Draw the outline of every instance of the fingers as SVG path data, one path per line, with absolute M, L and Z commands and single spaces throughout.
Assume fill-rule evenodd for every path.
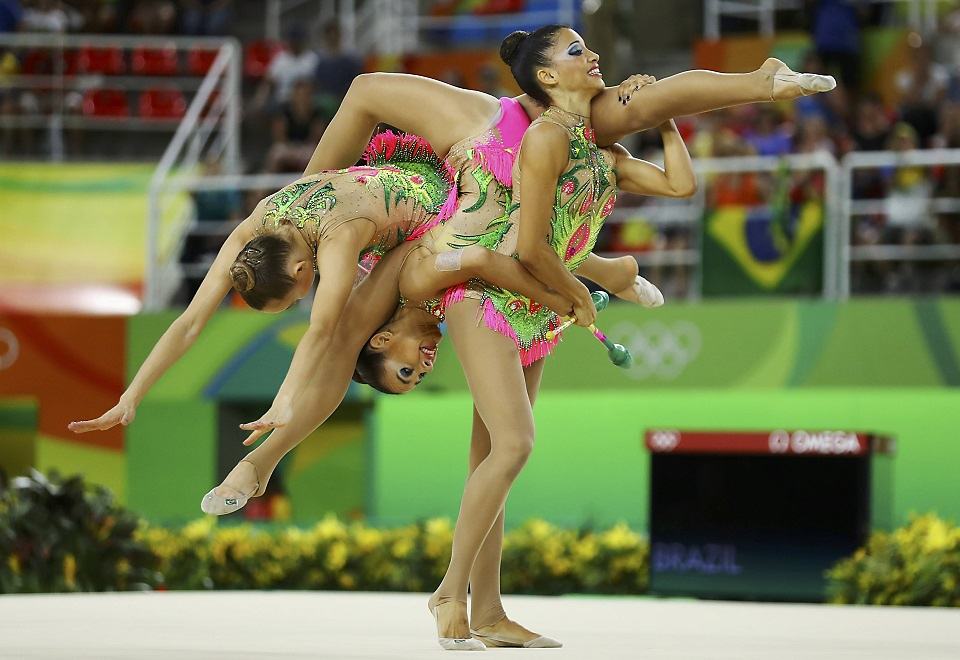
M 115 421 L 109 420 L 105 415 L 93 420 L 74 421 L 69 423 L 67 429 L 75 433 L 80 434 L 92 431 L 102 430 L 106 430 L 116 425 Z
M 254 443 L 264 435 L 268 431 L 264 430 L 256 430 L 249 435 L 243 442 L 242 445 L 248 446 Z
M 645 86 L 656 82 L 656 76 L 641 74 L 636 74 L 631 76 L 618 87 L 618 99 L 624 106 L 631 100 L 633 93 Z
M 261 419 L 253 422 L 244 423 L 239 426 L 242 430 L 255 431 L 259 431 L 264 432 L 271 429 L 284 426 L 284 422 L 276 420 L 265 420 Z

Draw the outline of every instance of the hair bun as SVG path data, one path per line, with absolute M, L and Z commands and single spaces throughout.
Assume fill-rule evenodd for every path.
M 254 288 L 255 282 L 255 273 L 252 267 L 243 261 L 238 259 L 231 267 L 229 272 L 234 287 L 238 292 L 243 293 L 249 291 Z
M 511 33 L 504 38 L 501 44 L 499 53 L 501 58 L 507 65 L 511 65 L 516 58 L 520 46 L 530 33 L 523 30 L 518 30 Z

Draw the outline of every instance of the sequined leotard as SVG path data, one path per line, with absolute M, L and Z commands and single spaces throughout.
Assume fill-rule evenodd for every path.
M 500 110 L 489 127 L 479 134 L 462 140 L 451 147 L 445 160 L 455 170 L 458 189 L 455 212 L 448 207 L 447 212 L 441 212 L 438 221 L 431 226 L 422 226 L 418 233 L 423 233 L 422 244 L 434 254 L 477 244 L 494 250 L 499 239 L 499 231 L 506 226 L 506 217 L 512 205 L 513 168 L 523 135 L 530 124 L 529 118 L 519 102 L 512 98 L 500 98 Z M 463 299 L 467 286 L 460 285 L 449 289 L 442 298 L 440 313 L 445 311 L 446 306 Z M 472 288 L 482 291 L 482 283 L 473 283 Z
M 364 154 L 367 165 L 320 173 L 297 181 L 267 198 L 262 222 L 264 227 L 275 227 L 287 221 L 299 229 L 316 254 L 319 244 L 344 223 L 360 220 L 372 223 L 376 231 L 359 256 L 361 268 L 368 272 L 388 250 L 415 235 L 418 229 L 435 223 L 438 213 L 455 193 L 453 169 L 436 156 L 425 140 L 416 136 L 387 133 L 376 135 Z
M 568 164 L 558 180 L 549 242 L 569 270 L 573 271 L 582 264 L 594 247 L 601 227 L 614 206 L 617 192 L 612 153 L 597 147 L 591 130 L 576 116 L 556 108 L 550 108 L 534 122 L 550 122 L 563 127 L 570 135 Z M 560 320 L 554 312 L 521 295 L 477 281 L 451 288 L 444 297 L 445 304 L 450 305 L 466 297 L 481 299 L 483 322 L 490 328 L 513 339 L 519 349 L 522 364 L 526 366 L 549 354 L 558 341 L 547 339 L 546 332 L 559 325 Z M 522 198 L 518 159 L 513 176 L 515 183 L 512 192 L 505 189 L 501 213 L 494 217 L 468 219 L 459 214 L 443 226 L 447 246 L 458 247 L 477 244 L 507 255 L 515 255 L 519 229 L 519 206 Z

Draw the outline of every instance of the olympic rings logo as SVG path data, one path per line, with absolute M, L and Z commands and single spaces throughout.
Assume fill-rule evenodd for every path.
M 702 340 L 699 328 L 693 323 L 686 321 L 678 321 L 671 323 L 653 321 L 640 325 L 630 322 L 622 322 L 612 328 L 609 336 L 629 349 L 633 357 L 633 367 L 624 373 L 637 380 L 643 380 L 654 377 L 664 380 L 675 380 L 699 354 L 702 346 Z
M 18 339 L 12 331 L 6 328 L 0 327 L 0 370 L 6 369 L 12 366 L 18 358 L 20 352 Z
M 651 435 L 650 442 L 651 448 L 656 451 L 667 452 L 671 451 L 678 446 L 680 439 L 680 434 L 678 431 L 664 430 L 658 430 Z

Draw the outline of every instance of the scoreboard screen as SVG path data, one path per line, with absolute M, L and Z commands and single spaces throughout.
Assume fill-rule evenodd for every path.
M 760 433 L 661 431 L 647 432 L 646 443 L 651 452 L 650 588 L 653 593 L 726 598 L 820 600 L 824 597 L 824 571 L 864 543 L 871 529 L 871 455 L 878 439 L 868 434 L 837 432 L 777 431 Z

